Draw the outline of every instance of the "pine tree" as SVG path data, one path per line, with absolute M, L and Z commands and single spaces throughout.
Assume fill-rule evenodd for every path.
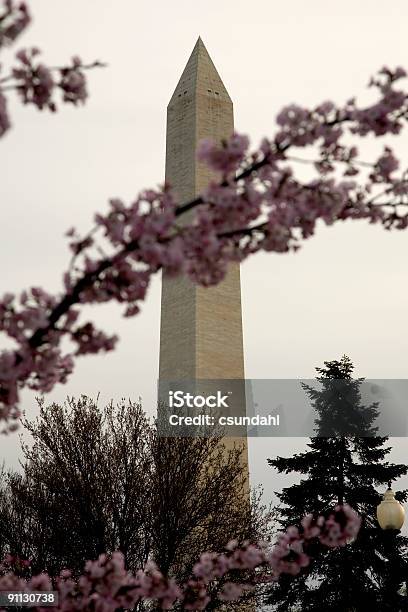
M 376 521 L 376 507 L 382 499 L 377 489 L 384 490 L 384 484 L 408 473 L 408 466 L 389 463 L 386 458 L 391 449 L 387 444 L 389 438 L 377 436 L 374 422 L 378 414 L 377 405 L 364 406 L 361 397 L 362 379 L 352 379 L 353 363 L 345 356 L 339 361 L 324 362 L 324 368 L 317 368 L 319 388 L 302 385 L 318 416 L 316 423 L 316 437 L 311 438 L 306 451 L 288 458 L 278 457 L 267 462 L 280 473 L 298 473 L 303 475 L 298 483 L 285 488 L 277 495 L 282 505 L 279 511 L 280 523 L 283 529 L 292 524 L 300 525 L 301 517 L 307 513 L 324 514 L 339 503 L 349 503 L 363 518 L 362 528 L 356 540 L 343 548 L 329 551 L 316 543 L 310 553 L 314 561 L 298 576 L 284 578 L 272 587 L 267 600 L 276 612 L 308 611 L 313 612 L 378 612 L 408 610 L 407 598 L 400 594 L 403 583 L 408 577 L 406 558 L 408 538 L 381 530 Z M 396 496 L 399 501 L 406 501 L 408 491 L 401 491 Z

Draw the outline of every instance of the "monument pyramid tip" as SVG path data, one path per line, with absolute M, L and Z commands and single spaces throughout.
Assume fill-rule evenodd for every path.
M 199 35 L 194 46 L 191 57 L 192 57 L 203 52 L 208 55 L 208 52 L 201 36 L 202 35 Z
M 223 95 L 224 99 L 230 100 L 229 95 L 220 77 L 200 35 L 199 35 L 172 97 L 169 103 L 170 105 L 177 99 L 192 91 L 211 92 L 218 92 L 214 95 Z

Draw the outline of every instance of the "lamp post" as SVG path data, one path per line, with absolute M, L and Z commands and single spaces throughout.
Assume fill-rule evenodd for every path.
M 404 572 L 401 566 L 401 561 L 397 546 L 396 539 L 404 523 L 405 517 L 405 511 L 403 506 L 395 499 L 395 495 L 391 487 L 391 482 L 388 482 L 388 488 L 384 494 L 383 499 L 377 507 L 377 518 L 379 525 L 384 532 L 384 539 L 385 551 L 388 563 L 387 562 L 386 576 L 384 577 L 385 587 L 383 606 L 382 610 L 387 610 L 395 612 L 401 609 L 401 596 L 399 592 L 401 585 L 404 581 Z
M 383 530 L 389 530 L 399 532 L 403 525 L 405 518 L 405 511 L 402 505 L 395 499 L 395 495 L 391 488 L 391 482 L 388 482 L 388 488 L 384 495 L 381 503 L 377 507 L 377 519 L 380 526 Z

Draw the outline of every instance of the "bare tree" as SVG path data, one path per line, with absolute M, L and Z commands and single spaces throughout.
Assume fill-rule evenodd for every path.
M 133 571 L 144 565 L 148 559 L 154 559 L 163 572 L 180 580 L 187 578 L 201 553 L 207 550 L 221 551 L 232 537 L 241 541 L 268 538 L 270 526 L 268 509 L 262 506 L 259 493 L 254 493 L 252 503 L 248 502 L 248 488 L 246 468 L 242 459 L 242 448 L 236 446 L 226 449 L 219 438 L 160 438 L 155 425 L 148 420 L 140 404 L 122 400 L 118 405 L 110 404 L 101 409 L 92 399 L 82 396 L 76 400 L 72 398 L 62 405 L 45 406 L 40 400 L 40 413 L 36 420 L 23 422 L 33 438 L 33 446 L 24 445 L 23 474 L 4 473 L 0 487 L 0 555 L 6 552 L 32 560 L 32 569 L 36 572 L 46 570 L 54 576 L 64 567 L 70 567 L 77 575 L 83 569 L 84 561 L 119 549 L 124 553 L 128 568 Z
M 70 399 L 62 406 L 54 404 L 46 408 L 40 401 L 40 416 L 33 422 L 24 421 L 24 426 L 32 435 L 34 442 L 33 446 L 24 445 L 23 475 L 9 474 L 6 494 L 11 498 L 14 513 L 25 518 L 19 523 L 23 532 L 20 538 L 10 537 L 10 548 L 17 554 L 23 554 L 24 548 L 16 549 L 18 541 L 30 542 L 31 556 L 35 568 L 55 574 L 63 567 L 69 567 L 76 572 L 82 571 L 84 560 L 96 558 L 99 554 L 119 549 L 124 553 L 130 568 L 141 567 L 149 555 L 149 515 L 146 509 L 150 506 L 151 489 L 148 483 L 152 466 L 151 455 L 151 442 L 152 430 L 140 405 L 122 402 L 117 406 L 110 404 L 101 410 L 92 400 L 83 395 L 79 400 Z M 36 529 L 28 528 L 32 522 Z

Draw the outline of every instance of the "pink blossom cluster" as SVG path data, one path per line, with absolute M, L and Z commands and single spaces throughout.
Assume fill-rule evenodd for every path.
M 406 74 L 403 69 L 384 69 L 370 82 L 380 97 L 370 106 L 359 108 L 353 99 L 341 107 L 327 101 L 312 109 L 292 105 L 282 109 L 277 118 L 278 131 L 272 140 L 264 139 L 258 149 L 250 153 L 248 137 L 236 134 L 220 144 L 205 141 L 200 144 L 197 154 L 200 161 L 208 165 L 216 177 L 199 197 L 187 203 L 178 203 L 170 185 L 142 192 L 130 205 L 117 198 L 111 200 L 108 212 L 95 216 L 96 227 L 83 238 L 73 229 L 68 232 L 73 263 L 64 276 L 64 291 L 56 297 L 44 293 L 39 300 L 38 289 L 18 297 L 7 295 L 0 301 L 0 329 L 16 342 L 16 348 L 0 355 L 0 417 L 12 424 L 18 414 L 18 390 L 25 386 L 48 392 L 56 382 L 64 382 L 72 371 L 76 355 L 113 349 L 117 338 L 95 330 L 92 324 L 79 324 L 80 305 L 114 301 L 124 305 L 124 316 L 136 315 L 146 295 L 151 277 L 161 269 L 167 274 L 183 274 L 202 286 L 214 285 L 222 281 L 231 262 L 239 262 L 260 250 L 282 253 L 299 249 L 303 241 L 314 234 L 319 223 L 332 224 L 340 221 L 364 219 L 371 223 L 380 223 L 387 229 L 406 229 L 408 225 L 408 174 L 399 172 L 399 161 L 387 145 L 372 163 L 361 162 L 356 144 L 350 141 L 372 134 L 378 137 L 399 132 L 408 117 L 408 94 L 397 87 Z M 311 166 L 314 177 L 302 181 L 297 175 L 298 150 L 311 146 L 314 156 Z M 67 95 L 77 96 L 82 86 L 73 79 L 67 90 Z M 38 96 L 37 104 L 50 104 L 41 87 L 35 95 L 30 89 L 29 96 Z M 62 352 L 61 343 L 66 336 L 74 343 L 74 348 Z M 32 65 L 33 57 L 21 56 L 21 61 Z M 73 71 L 81 66 L 74 62 Z
M 283 574 L 296 575 L 312 561 L 304 550 L 309 541 L 317 538 L 326 546 L 331 548 L 344 546 L 358 535 L 362 519 L 348 505 L 337 506 L 327 519 L 321 516 L 316 519 L 309 515 L 303 519 L 301 528 L 291 527 L 279 537 L 278 542 L 270 549 L 265 545 L 245 544 L 241 546 L 235 541 L 229 543 L 224 553 L 204 553 L 193 569 L 193 577 L 182 585 L 177 585 L 175 581 L 164 576 L 152 561 L 133 575 L 125 570 L 123 554 L 117 552 L 110 555 L 103 554 L 95 561 L 87 561 L 83 575 L 76 581 L 67 569 L 54 581 L 44 573 L 27 581 L 10 572 L 7 563 L 0 578 L 0 590 L 20 590 L 26 592 L 37 590 L 50 590 L 54 587 L 59 593 L 59 602 L 56 612 L 83 612 L 91 610 L 98 612 L 113 612 L 118 608 L 131 609 L 141 600 L 156 601 L 162 610 L 171 610 L 177 601 L 184 610 L 204 610 L 213 598 L 219 601 L 236 601 L 260 583 L 278 579 Z M 222 581 L 232 571 L 242 573 L 242 582 Z
M 81 70 L 82 66 L 82 60 L 77 56 L 72 57 L 72 65 L 60 69 L 60 79 L 57 86 L 60 88 L 63 94 L 63 101 L 77 106 L 80 103 L 84 103 L 88 95 L 86 84 L 86 78 L 84 74 Z M 94 66 L 100 65 L 100 62 L 95 62 Z
M 407 76 L 405 69 L 399 66 L 394 70 L 384 66 L 375 77 L 371 79 L 369 85 L 378 88 L 382 95 L 379 101 L 372 106 L 366 109 L 357 109 L 355 105 L 355 101 L 351 100 L 349 104 L 352 119 L 356 121 L 356 125 L 352 129 L 353 132 L 364 136 L 370 132 L 377 136 L 381 136 L 389 133 L 398 135 L 403 127 L 403 121 L 406 117 L 406 95 L 404 91 L 395 89 L 393 84 L 397 81 Z
M 3 5 L 3 9 L 0 15 L 0 49 L 13 43 L 16 39 L 27 27 L 30 23 L 31 19 L 27 5 L 23 2 L 17 3 L 12 0 L 4 0 Z M 7 107 L 7 100 L 1 89 L 1 84 L 8 78 L 0 78 L 0 138 L 10 127 L 10 122 Z
M 40 51 L 35 47 L 28 49 L 21 49 L 16 53 L 17 65 L 11 68 L 8 74 L 2 75 L 0 64 L 0 137 L 4 135 L 10 127 L 10 122 L 7 105 L 6 93 L 12 90 L 16 91 L 23 103 L 33 105 L 40 110 L 47 109 L 53 112 L 57 110 L 55 95 L 59 90 L 63 102 L 75 105 L 85 102 L 88 95 L 84 70 L 103 65 L 98 61 L 86 66 L 77 56 L 73 57 L 71 65 L 55 68 L 51 68 L 39 60 Z M 30 14 L 25 2 L 17 3 L 12 0 L 3 0 L 3 11 L 0 15 L 0 48 L 13 43 L 24 31 L 31 21 Z
M 14 42 L 18 37 L 27 27 L 30 24 L 31 20 L 30 14 L 26 2 L 20 2 L 17 3 L 13 0 L 4 0 L 3 5 L 3 10 L 0 14 L 0 48 L 8 45 Z
M 36 47 L 29 49 L 22 49 L 16 55 L 19 65 L 12 70 L 13 86 L 20 96 L 24 104 L 32 104 L 40 110 L 47 108 L 54 113 L 57 108 L 54 97 L 55 89 L 61 89 L 63 102 L 68 102 L 73 104 L 84 103 L 87 97 L 86 81 L 81 60 L 77 57 L 73 57 L 71 66 L 56 69 L 52 69 L 37 60 L 40 51 Z M 59 79 L 54 76 L 55 72 L 59 73 Z
M 207 163 L 209 167 L 222 173 L 225 178 L 233 176 L 237 168 L 241 164 L 250 144 L 249 139 L 246 135 L 242 135 L 234 133 L 229 140 L 224 142 L 222 147 L 217 146 L 214 142 L 209 139 L 205 139 L 200 143 L 197 154 L 198 159 Z
M 28 292 L 22 292 L 17 303 L 14 295 L 6 294 L 0 302 L 0 329 L 24 350 L 4 350 L 0 355 L 0 401 L 4 408 L 2 415 L 11 430 L 16 429 L 16 422 L 20 415 L 18 408 L 18 382 L 24 380 L 28 387 L 35 390 L 50 391 L 56 383 L 66 381 L 74 366 L 73 356 L 89 353 L 96 353 L 102 350 L 108 351 L 113 349 L 116 341 L 116 336 L 108 336 L 103 332 L 96 329 L 93 323 L 77 324 L 79 310 L 69 309 L 64 316 L 62 328 L 49 330 L 43 343 L 36 347 L 31 346 L 30 340 L 34 331 L 47 326 L 57 300 L 40 288 L 33 288 Z M 68 334 L 77 349 L 71 354 L 64 353 L 61 348 L 61 340 Z

